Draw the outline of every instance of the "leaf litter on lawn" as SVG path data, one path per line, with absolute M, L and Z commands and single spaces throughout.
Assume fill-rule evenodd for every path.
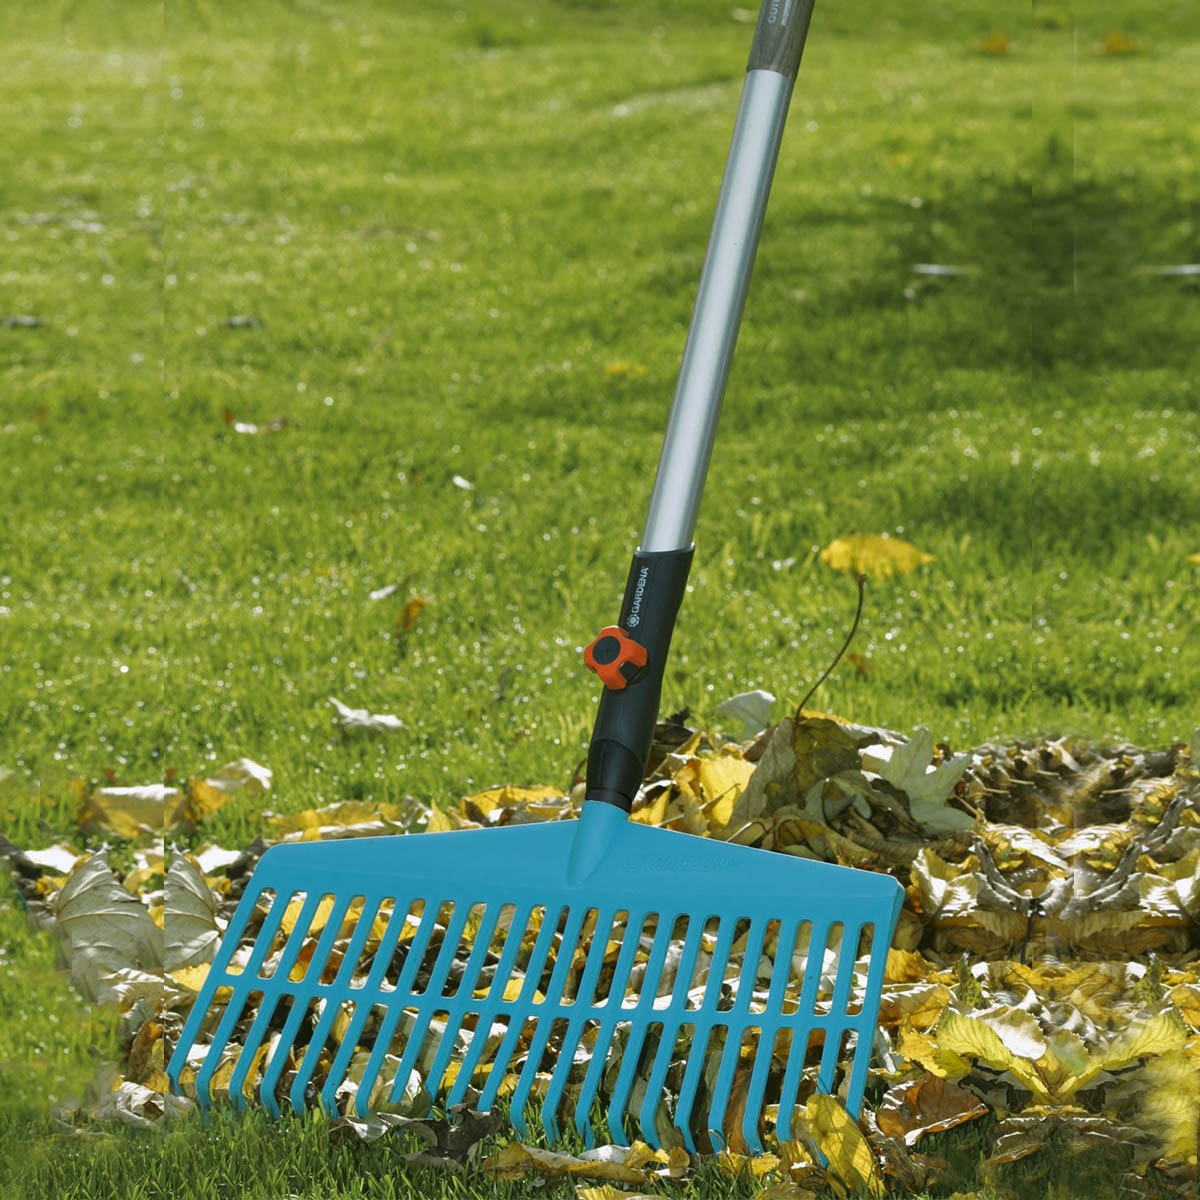
M 1128 1163 L 1130 1187 L 1194 1185 L 1200 1090 L 1200 774 L 1191 742 L 1153 751 L 1127 745 L 1099 748 L 1071 738 L 988 744 L 958 755 L 920 729 L 912 737 L 805 710 L 741 744 L 689 726 L 684 712 L 662 723 L 631 819 L 775 852 L 891 872 L 907 886 L 904 910 L 887 964 L 867 1109 L 857 1123 L 840 1106 L 841 1076 L 829 1097 L 816 1091 L 816 1060 L 804 1062 L 794 1142 L 775 1142 L 767 1104 L 764 1154 L 747 1157 L 734 1116 L 715 1165 L 783 1196 L 830 1188 L 840 1195 L 929 1186 L 943 1165 L 914 1149 L 929 1135 L 993 1115 L 991 1171 L 1039 1151 L 1051 1136 L 1071 1154 L 1105 1147 Z M 192 855 L 142 835 L 129 865 L 114 868 L 107 850 L 77 855 L 66 845 L 28 853 L 0 843 L 32 918 L 59 935 L 63 963 L 89 998 L 121 1006 L 124 1060 L 105 1076 L 106 1086 L 64 1118 L 152 1124 L 191 1107 L 186 1099 L 165 1098 L 163 1066 L 265 840 L 239 851 L 209 846 Z M 430 1117 L 425 1082 L 439 1030 L 406 1081 L 394 1079 L 400 1060 L 390 1046 L 369 1100 L 381 1110 L 365 1119 L 348 1115 L 377 1029 L 369 1021 L 341 1086 L 330 1136 L 372 1140 L 403 1131 L 423 1139 L 416 1160 L 456 1170 L 477 1167 L 499 1178 L 560 1175 L 627 1186 L 686 1176 L 695 1164 L 667 1119 L 659 1123 L 663 1151 L 612 1146 L 573 1156 L 510 1142 L 485 1155 L 481 1144 L 501 1126 L 461 1105 L 453 1115 Z M 429 813 L 430 829 L 479 828 L 576 817 L 582 796 L 576 787 L 495 787 Z M 356 801 L 266 819 L 273 840 L 401 833 L 411 827 L 414 808 Z M 215 1071 L 214 1090 L 225 1097 L 253 1010 L 243 1013 Z M 221 779 L 266 791 L 270 773 L 231 766 L 205 783 L 226 795 Z M 510 1093 L 531 1049 L 524 1033 L 504 1069 L 499 1096 Z M 338 930 L 327 972 L 337 968 L 359 914 L 351 909 Z M 387 972 L 395 979 L 419 921 L 411 912 Z M 535 1072 L 534 1099 L 547 1088 L 557 1048 L 552 1038 Z M 287 1055 L 275 1089 L 281 1099 L 297 1075 L 294 1048 L 280 1048 Z M 774 947 L 766 947 L 753 998 L 765 1002 Z M 366 934 L 365 960 L 379 948 L 388 915 L 380 913 Z M 256 1053 L 243 1092 L 254 1095 L 271 1041 Z M 611 975 L 625 929 L 610 930 L 604 969 Z M 246 956 L 266 912 L 252 919 L 234 961 Z M 768 1088 L 778 1088 L 786 1054 L 772 1055 Z M 333 1058 L 324 1051 L 312 1080 L 319 1090 Z M 183 1076 L 186 1095 L 205 1050 L 202 1044 Z M 678 1087 L 685 1047 L 666 1075 Z M 490 949 L 480 981 L 495 973 L 498 955 Z M 615 1066 L 605 1066 L 600 1095 L 615 1084 Z M 703 953 L 692 990 L 708 983 Z M 334 1021 L 334 1042 L 350 1021 L 343 1012 Z M 488 1078 L 486 1049 L 472 1084 Z M 577 1066 L 586 1066 L 594 1049 L 584 1041 Z M 658 989 L 674 986 L 669 962 Z M 309 942 L 325 927 L 319 908 Z M 88 799 L 86 820 L 102 819 Z

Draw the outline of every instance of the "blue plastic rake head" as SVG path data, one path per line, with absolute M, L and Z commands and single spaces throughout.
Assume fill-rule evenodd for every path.
M 176 1092 L 186 1082 L 203 1108 L 225 1093 L 238 1108 L 253 1094 L 276 1116 L 281 1103 L 340 1111 L 347 1079 L 358 1079 L 351 1105 L 364 1116 L 372 1099 L 397 1100 L 417 1075 L 430 1097 L 459 1104 L 473 1081 L 482 1092 L 474 1107 L 487 1112 L 503 1094 L 521 1137 L 526 1104 L 541 1099 L 541 1123 L 550 1139 L 559 1137 L 559 1114 L 568 1112 L 588 1145 L 594 1143 L 591 1114 L 604 1108 L 610 1138 L 625 1144 L 628 1117 L 655 1148 L 673 1124 L 691 1152 L 706 1133 L 714 1148 L 729 1142 L 726 1113 L 736 1078 L 745 1096 L 742 1136 L 757 1151 L 768 1105 L 778 1139 L 788 1140 L 806 1064 L 819 1090 L 831 1091 L 841 1056 L 848 1071 L 847 1107 L 857 1114 L 866 1079 L 887 953 L 903 897 L 893 878 L 638 825 L 614 806 L 589 801 L 580 820 L 495 829 L 274 846 L 264 854 L 243 896 L 173 1054 L 167 1073 Z

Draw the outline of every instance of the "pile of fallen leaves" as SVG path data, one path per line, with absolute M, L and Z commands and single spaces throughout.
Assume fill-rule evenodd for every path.
M 815 1090 L 816 1061 L 805 1064 L 793 1139 L 751 1156 L 732 1125 L 717 1162 L 732 1173 L 748 1170 L 779 1198 L 831 1186 L 838 1194 L 935 1185 L 941 1164 L 919 1150 L 926 1135 L 993 1113 L 990 1169 L 1038 1152 L 1053 1133 L 1072 1152 L 1104 1147 L 1125 1159 L 1128 1186 L 1195 1187 L 1200 1096 L 1200 737 L 1155 752 L 1131 746 L 1096 747 L 1072 738 L 988 744 L 958 755 L 921 730 L 911 737 L 805 711 L 742 742 L 688 726 L 686 712 L 661 724 L 632 820 L 790 855 L 891 873 L 905 885 L 906 899 L 887 965 L 863 1119 L 853 1122 L 840 1104 L 847 1081 L 839 1074 L 830 1097 Z M 32 852 L 1 844 L 33 923 L 54 931 L 74 982 L 90 1001 L 120 1005 L 123 1060 L 102 1070 L 87 1098 L 58 1111 L 67 1126 L 111 1118 L 151 1126 L 192 1106 L 166 1092 L 165 1063 L 257 858 L 270 842 L 498 826 L 575 817 L 582 789 L 494 787 L 445 810 L 357 801 L 264 818 L 271 836 L 234 851 L 202 843 L 203 821 L 223 803 L 269 791 L 271 772 L 245 759 L 186 787 L 80 787 L 80 820 L 85 829 L 120 834 L 119 849 L 80 854 L 63 844 Z M 660 1131 L 664 1148 L 605 1146 L 576 1156 L 511 1143 L 486 1156 L 483 1142 L 502 1125 L 465 1104 L 447 1118 L 431 1118 L 419 1070 L 408 1081 L 378 1080 L 371 1101 L 393 1082 L 399 1099 L 368 1118 L 342 1115 L 330 1136 L 372 1139 L 402 1131 L 421 1140 L 413 1161 L 511 1178 L 532 1173 L 576 1178 L 587 1200 L 630 1196 L 611 1185 L 686 1178 L 696 1161 L 667 1124 Z M 239 1047 L 236 1030 L 213 1084 L 227 1087 Z M 355 1095 L 354 1071 L 337 1096 L 344 1115 Z M 191 853 L 174 848 L 164 833 L 192 838 Z M 753 729 L 756 706 L 751 696 L 740 707 Z M 520 1046 L 507 1070 L 521 1068 Z

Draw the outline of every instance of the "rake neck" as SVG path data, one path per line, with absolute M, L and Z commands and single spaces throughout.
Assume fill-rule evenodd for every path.
M 614 841 L 627 822 L 627 814 L 624 809 L 609 803 L 584 801 L 567 865 L 566 875 L 568 886 L 579 886 L 591 878 L 609 853 Z

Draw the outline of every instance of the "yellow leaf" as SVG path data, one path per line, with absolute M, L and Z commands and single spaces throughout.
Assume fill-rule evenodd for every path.
M 919 567 L 933 561 L 933 556 L 921 551 L 906 541 L 883 535 L 859 534 L 835 539 L 820 554 L 821 561 L 835 570 L 861 572 L 878 579 L 889 579 L 896 575 L 907 574 Z
M 1136 39 L 1118 30 L 1112 30 L 1106 34 L 1102 47 L 1103 54 L 1107 56 L 1119 56 L 1130 55 L 1138 53 L 1141 47 Z
M 487 789 L 467 797 L 463 801 L 464 806 L 472 806 L 485 816 L 489 816 L 496 811 L 515 808 L 524 805 L 535 805 L 550 800 L 560 800 L 565 797 L 561 789 L 552 786 L 539 785 L 523 787 L 504 786 Z
M 660 787 L 650 802 L 632 810 L 630 814 L 630 820 L 639 823 L 651 826 L 661 826 L 665 821 L 669 802 L 671 798 L 671 792 L 670 787 Z
M 646 375 L 646 366 L 639 364 L 632 364 L 622 361 L 618 361 L 607 364 L 604 369 L 605 376 L 611 378 L 629 375 L 640 377 Z
M 981 39 L 977 46 L 977 51 L 981 54 L 992 56 L 1006 56 L 1010 51 L 1011 47 L 1006 34 L 1002 31 L 996 31 Z
M 408 634 L 415 628 L 422 612 L 427 604 L 427 600 L 420 596 L 412 596 L 406 602 L 403 608 L 397 615 L 395 622 L 395 632 L 399 635 Z
M 644 1193 L 632 1193 L 618 1188 L 610 1184 L 598 1186 L 590 1186 L 576 1185 L 576 1194 L 579 1200 L 661 1200 L 661 1196 L 654 1196 Z
M 935 968 L 919 951 L 888 949 L 885 970 L 885 984 L 913 982 L 923 982 Z
M 746 762 L 738 750 L 731 749 L 716 756 L 696 759 L 696 774 L 702 800 L 712 806 L 709 811 L 710 825 L 722 829 L 728 824 L 736 802 L 744 790 L 755 768 L 754 764 Z
M 184 801 L 180 788 L 154 784 L 134 787 L 118 786 L 96 788 L 88 796 L 85 785 L 76 788 L 82 802 L 76 821 L 82 826 L 98 826 L 131 839 L 147 834 L 161 837 L 164 829 L 175 823 Z
M 837 1100 L 826 1094 L 818 1092 L 809 1097 L 804 1114 L 805 1124 L 817 1147 L 827 1159 L 827 1170 L 853 1192 L 865 1188 L 872 1197 L 884 1195 L 884 1185 L 868 1142 L 856 1123 Z
M 401 821 L 411 814 L 411 809 L 405 805 L 382 802 L 354 801 L 343 801 L 317 808 L 309 808 L 290 814 L 265 813 L 266 821 L 276 833 L 285 836 L 289 834 L 311 830 L 342 828 L 379 821 L 390 822 Z
M 431 813 L 426 832 L 440 832 L 454 830 L 460 828 L 460 821 L 457 816 L 453 815 L 433 804 L 431 808 Z
M 790 1180 L 775 1183 L 753 1194 L 753 1200 L 818 1200 L 817 1193 Z
M 191 780 L 188 784 L 189 805 L 188 803 L 188 817 L 194 824 L 216 811 L 234 797 L 231 792 L 217 787 L 205 780 Z
M 943 1048 L 929 1035 L 906 1029 L 900 1036 L 897 1050 L 900 1055 L 923 1066 L 933 1074 L 951 1080 L 961 1079 L 970 1069 L 970 1062 L 962 1056 Z
M 198 993 L 210 969 L 211 963 L 202 963 L 191 966 L 180 968 L 169 973 L 170 978 L 183 987 L 193 992 Z
M 714 1164 L 721 1173 L 732 1179 L 738 1178 L 744 1169 L 748 1160 L 747 1155 L 735 1152 L 725 1147 L 714 1158 Z
M 619 1182 L 638 1183 L 646 1181 L 644 1171 L 626 1166 L 624 1161 L 597 1159 L 581 1159 L 571 1155 L 528 1146 L 514 1141 L 480 1163 L 480 1170 L 498 1179 L 510 1180 L 523 1179 L 533 1171 L 548 1177 L 574 1176 Z
M 1195 564 L 1200 565 L 1200 553 L 1188 555 L 1188 562 Z
M 272 773 L 269 769 L 248 758 L 244 757 L 224 765 L 206 779 L 190 781 L 187 786 L 188 799 L 177 814 L 177 819 L 197 824 L 215 812 L 241 792 L 265 792 L 271 788 Z
M 779 1167 L 781 1161 L 778 1155 L 767 1152 L 750 1157 L 749 1163 L 752 1175 L 756 1178 L 760 1178 Z
M 1183 1050 L 1186 1039 L 1186 1031 L 1178 1014 L 1168 1009 L 1155 1015 L 1149 1020 L 1129 1028 L 1103 1055 L 1102 1069 L 1117 1069 L 1126 1066 L 1140 1058 L 1168 1054 L 1175 1055 Z
M 153 860 L 144 866 L 135 868 L 126 874 L 122 881 L 122 886 L 132 895 L 138 896 L 148 889 L 146 885 L 156 880 L 161 886 L 165 870 L 164 861 L 161 856 L 154 856 Z
M 308 932 L 309 936 L 323 929 L 332 912 L 335 902 L 333 896 L 326 896 L 321 899 L 316 908 Z M 294 928 L 304 905 L 304 900 L 298 896 L 289 902 L 280 923 L 280 931 L 286 935 L 290 934 Z
M 519 997 L 525 981 L 523 977 L 512 977 L 506 982 L 501 999 L 505 1002 L 515 1002 Z M 487 998 L 489 988 L 486 986 L 473 992 L 473 997 L 477 999 Z M 544 999 L 544 994 L 535 988 L 533 995 L 533 1001 L 540 1004 Z
M 169 1089 L 169 1082 L 165 1070 L 156 1066 L 142 1081 L 142 1085 L 155 1092 L 165 1094 Z

